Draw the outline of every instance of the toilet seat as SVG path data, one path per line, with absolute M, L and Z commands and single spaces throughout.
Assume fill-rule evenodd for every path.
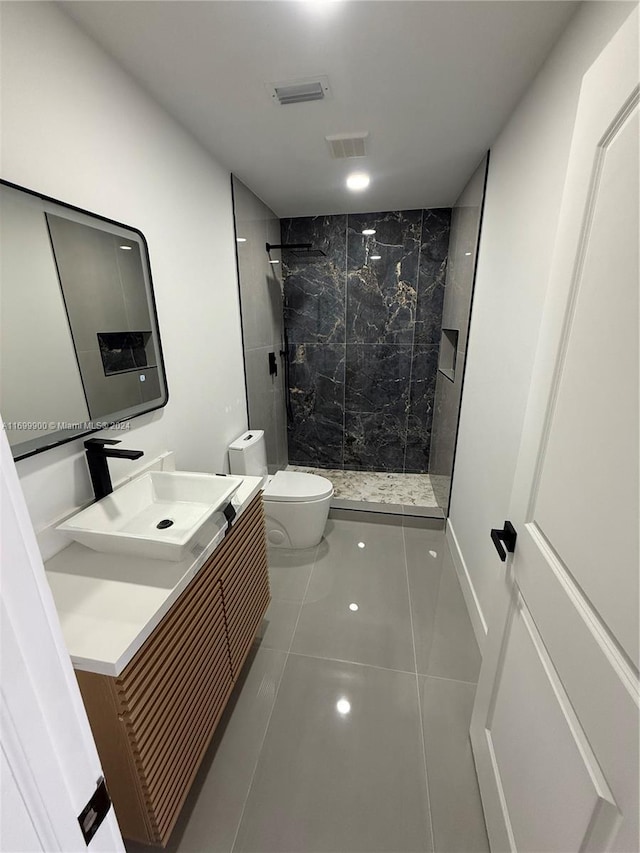
M 322 476 L 300 472 L 284 471 L 278 471 L 269 481 L 263 492 L 263 498 L 268 501 L 296 502 L 315 501 L 330 497 L 333 493 L 333 486 L 330 480 Z

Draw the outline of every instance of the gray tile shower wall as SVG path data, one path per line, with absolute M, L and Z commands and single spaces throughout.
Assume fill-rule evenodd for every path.
M 322 467 L 420 473 L 428 470 L 451 212 L 448 208 L 298 218 L 281 220 L 281 243 L 310 243 L 325 256 L 303 258 L 290 251 L 283 251 L 283 282 L 285 302 L 285 325 L 288 338 L 290 411 L 288 429 L 289 459 L 292 464 Z M 364 237 L 362 230 L 375 229 L 375 235 Z
M 237 257 L 248 411 L 249 429 L 264 429 L 268 468 L 271 473 L 287 466 L 287 435 L 285 401 L 284 363 L 280 356 L 283 346 L 282 292 L 279 266 L 270 264 L 265 248 L 267 242 L 274 244 L 280 243 L 280 221 L 271 210 L 234 175 L 232 179 L 235 223 L 237 236 Z M 275 361 L 277 373 L 270 372 L 270 354 Z
M 457 428 L 467 347 L 467 338 L 471 309 L 476 259 L 479 242 L 485 183 L 488 161 L 486 156 L 472 176 L 454 205 L 452 211 L 449 254 L 446 275 L 446 286 L 444 303 L 442 307 L 442 327 L 457 332 L 456 345 L 455 370 L 447 375 L 438 370 L 435 397 L 431 397 L 434 416 L 429 457 L 429 471 L 438 503 L 446 511 L 448 507 L 457 435 Z

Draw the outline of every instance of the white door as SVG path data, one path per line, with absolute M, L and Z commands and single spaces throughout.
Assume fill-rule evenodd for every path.
M 508 562 L 490 628 L 472 719 L 471 738 L 492 850 L 528 853 L 612 850 L 627 853 L 640 850 L 638 818 L 639 512 L 638 186 L 638 14 L 637 7 L 583 79 L 543 325 L 509 515 L 518 535 L 513 560 Z
M 69 657 L 63 642 L 61 630 L 5 433 L 0 430 L 0 499 L 1 521 L 0 596 L 1 659 L 0 712 L 0 850 L 4 853 L 33 853 L 37 851 L 73 853 L 87 849 L 77 818 L 92 795 L 102 771 Z M 112 806 L 90 843 L 91 851 L 125 851 Z

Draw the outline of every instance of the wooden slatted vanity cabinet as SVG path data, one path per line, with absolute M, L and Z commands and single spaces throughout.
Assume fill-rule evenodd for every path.
M 76 674 L 123 837 L 149 844 L 165 846 L 246 658 L 270 600 L 262 497 L 259 493 L 119 676 L 115 677 L 76 670 Z

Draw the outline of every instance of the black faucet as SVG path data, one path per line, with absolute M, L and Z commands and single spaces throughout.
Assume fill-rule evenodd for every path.
M 113 488 L 106 458 L 123 458 L 133 460 L 143 457 L 143 451 L 137 450 L 117 449 L 110 446 L 120 444 L 119 440 L 93 438 L 84 442 L 91 481 L 97 501 L 113 492 Z

